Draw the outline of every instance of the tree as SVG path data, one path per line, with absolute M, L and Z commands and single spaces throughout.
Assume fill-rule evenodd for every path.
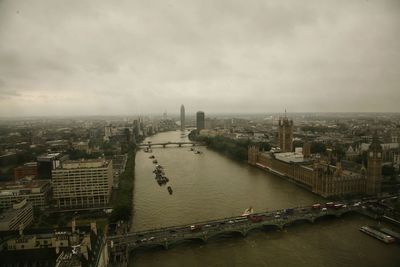
M 326 148 L 325 144 L 318 142 L 312 142 L 311 145 L 311 153 L 314 154 L 318 153 L 321 154 L 325 153 L 326 149 Z
M 265 151 L 269 151 L 271 150 L 271 146 L 270 143 L 266 142 L 261 142 L 259 145 L 259 147 L 260 149 Z
M 131 212 L 131 207 L 128 205 L 117 205 L 113 210 L 110 216 L 109 221 L 113 223 L 113 222 L 117 222 L 122 220 L 125 221 L 129 221 Z

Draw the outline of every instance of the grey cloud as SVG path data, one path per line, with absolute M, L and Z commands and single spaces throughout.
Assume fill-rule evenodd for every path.
M 47 114 L 107 112 L 116 113 L 178 111 L 180 104 L 184 102 L 188 110 L 202 109 L 211 112 L 262 112 L 279 111 L 285 107 L 297 111 L 399 111 L 400 53 L 398 46 L 400 39 L 400 1 L 265 1 L 261 0 L 243 1 L 180 0 L 116 1 L 43 1 L 2 0 L 0 4 L 0 71 L 3 82 L 0 86 L 0 94 L 10 96 L 0 101 L 0 113 L 4 107 L 18 114 L 19 103 L 29 103 L 34 112 Z M 40 101 L 41 96 L 50 94 L 53 106 Z

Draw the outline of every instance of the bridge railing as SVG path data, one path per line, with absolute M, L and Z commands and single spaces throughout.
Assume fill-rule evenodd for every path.
M 123 238 L 129 236 L 147 235 L 152 234 L 156 234 L 161 232 L 178 231 L 184 229 L 189 229 L 193 225 L 206 225 L 219 224 L 223 222 L 227 222 L 232 221 L 239 219 L 246 218 L 243 216 L 237 216 L 233 217 L 227 217 L 213 220 L 196 222 L 195 223 L 178 225 L 174 226 L 162 227 L 145 230 L 137 231 L 132 232 L 125 235 L 115 236 L 110 236 L 110 239 L 114 239 Z M 319 211 L 314 210 L 309 206 L 305 206 L 303 207 L 299 207 L 293 208 L 294 214 L 281 214 L 286 209 L 279 210 L 262 212 L 258 213 L 253 213 L 252 216 L 265 216 L 268 218 L 262 221 L 270 221 L 277 218 L 271 217 L 280 212 L 282 217 L 279 218 L 280 221 L 289 219 L 290 218 L 311 218 L 316 216 L 313 213 L 318 212 L 320 215 L 323 211 L 319 210 Z M 328 209 L 328 211 L 321 215 L 329 214 L 333 214 L 342 213 L 338 210 Z M 297 214 L 301 211 L 300 215 Z M 346 208 L 348 211 L 349 207 Z M 309 212 L 312 212 L 310 215 Z M 254 222 L 251 223 L 254 224 Z
M 327 211 L 315 210 L 312 212 L 287 215 L 277 218 L 273 216 L 259 222 L 245 221 L 238 223 L 227 223 L 222 225 L 214 226 L 210 228 L 204 228 L 200 231 L 187 231 L 179 232 L 177 227 L 171 227 L 167 229 L 173 228 L 178 231 L 174 233 L 170 233 L 169 231 L 160 231 L 161 229 L 150 231 L 141 231 L 142 235 L 139 237 L 135 232 L 130 235 L 120 236 L 110 239 L 115 241 L 115 250 L 119 246 L 127 246 L 132 249 L 141 246 L 158 245 L 163 244 L 166 242 L 173 242 L 186 239 L 197 238 L 203 239 L 207 236 L 227 232 L 238 232 L 242 233 L 254 228 L 262 227 L 268 225 L 275 225 L 281 227 L 288 223 L 298 220 L 306 219 L 314 221 L 317 218 L 328 215 L 341 215 L 346 212 L 351 211 L 362 211 L 361 207 L 347 207 L 339 210 L 333 209 L 328 209 Z M 146 239 L 145 243 L 137 242 L 143 238 Z M 149 236 L 153 238 L 152 240 L 148 240 Z M 223 220 L 219 220 L 221 223 Z

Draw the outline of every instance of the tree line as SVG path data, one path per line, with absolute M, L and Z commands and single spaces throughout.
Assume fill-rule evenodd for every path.
M 189 140 L 203 142 L 207 145 L 207 147 L 211 149 L 219 152 L 231 158 L 241 161 L 247 161 L 248 157 L 248 147 L 252 144 L 258 144 L 260 148 L 268 152 L 271 148 L 270 144 L 266 142 L 254 142 L 250 140 L 246 139 L 232 139 L 227 137 L 221 136 L 217 136 L 213 137 L 209 136 L 202 136 L 198 135 L 196 129 L 189 134 Z

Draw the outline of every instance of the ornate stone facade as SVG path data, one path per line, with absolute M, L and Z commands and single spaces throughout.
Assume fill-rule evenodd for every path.
M 280 151 L 283 152 L 292 152 L 293 150 L 293 121 L 288 119 L 285 113 L 285 117 L 279 119 L 279 128 L 278 135 Z
M 375 133 L 371 144 L 368 150 L 368 161 L 367 176 L 366 189 L 366 193 L 371 195 L 379 193 L 381 191 L 382 175 L 381 177 L 382 161 L 382 147 L 379 142 L 377 134 Z
M 250 146 L 248 150 L 248 163 L 278 175 L 292 180 L 311 191 L 324 197 L 341 196 L 345 195 L 364 194 L 376 195 L 380 193 L 382 160 L 379 154 L 379 142 L 378 145 L 372 145 L 369 154 L 368 169 L 367 171 L 363 165 L 358 172 L 343 169 L 340 162 L 335 166 L 328 163 L 320 159 L 309 158 L 308 152 L 306 158 L 303 154 L 290 153 L 276 153 L 259 151 L 258 147 L 254 146 Z

